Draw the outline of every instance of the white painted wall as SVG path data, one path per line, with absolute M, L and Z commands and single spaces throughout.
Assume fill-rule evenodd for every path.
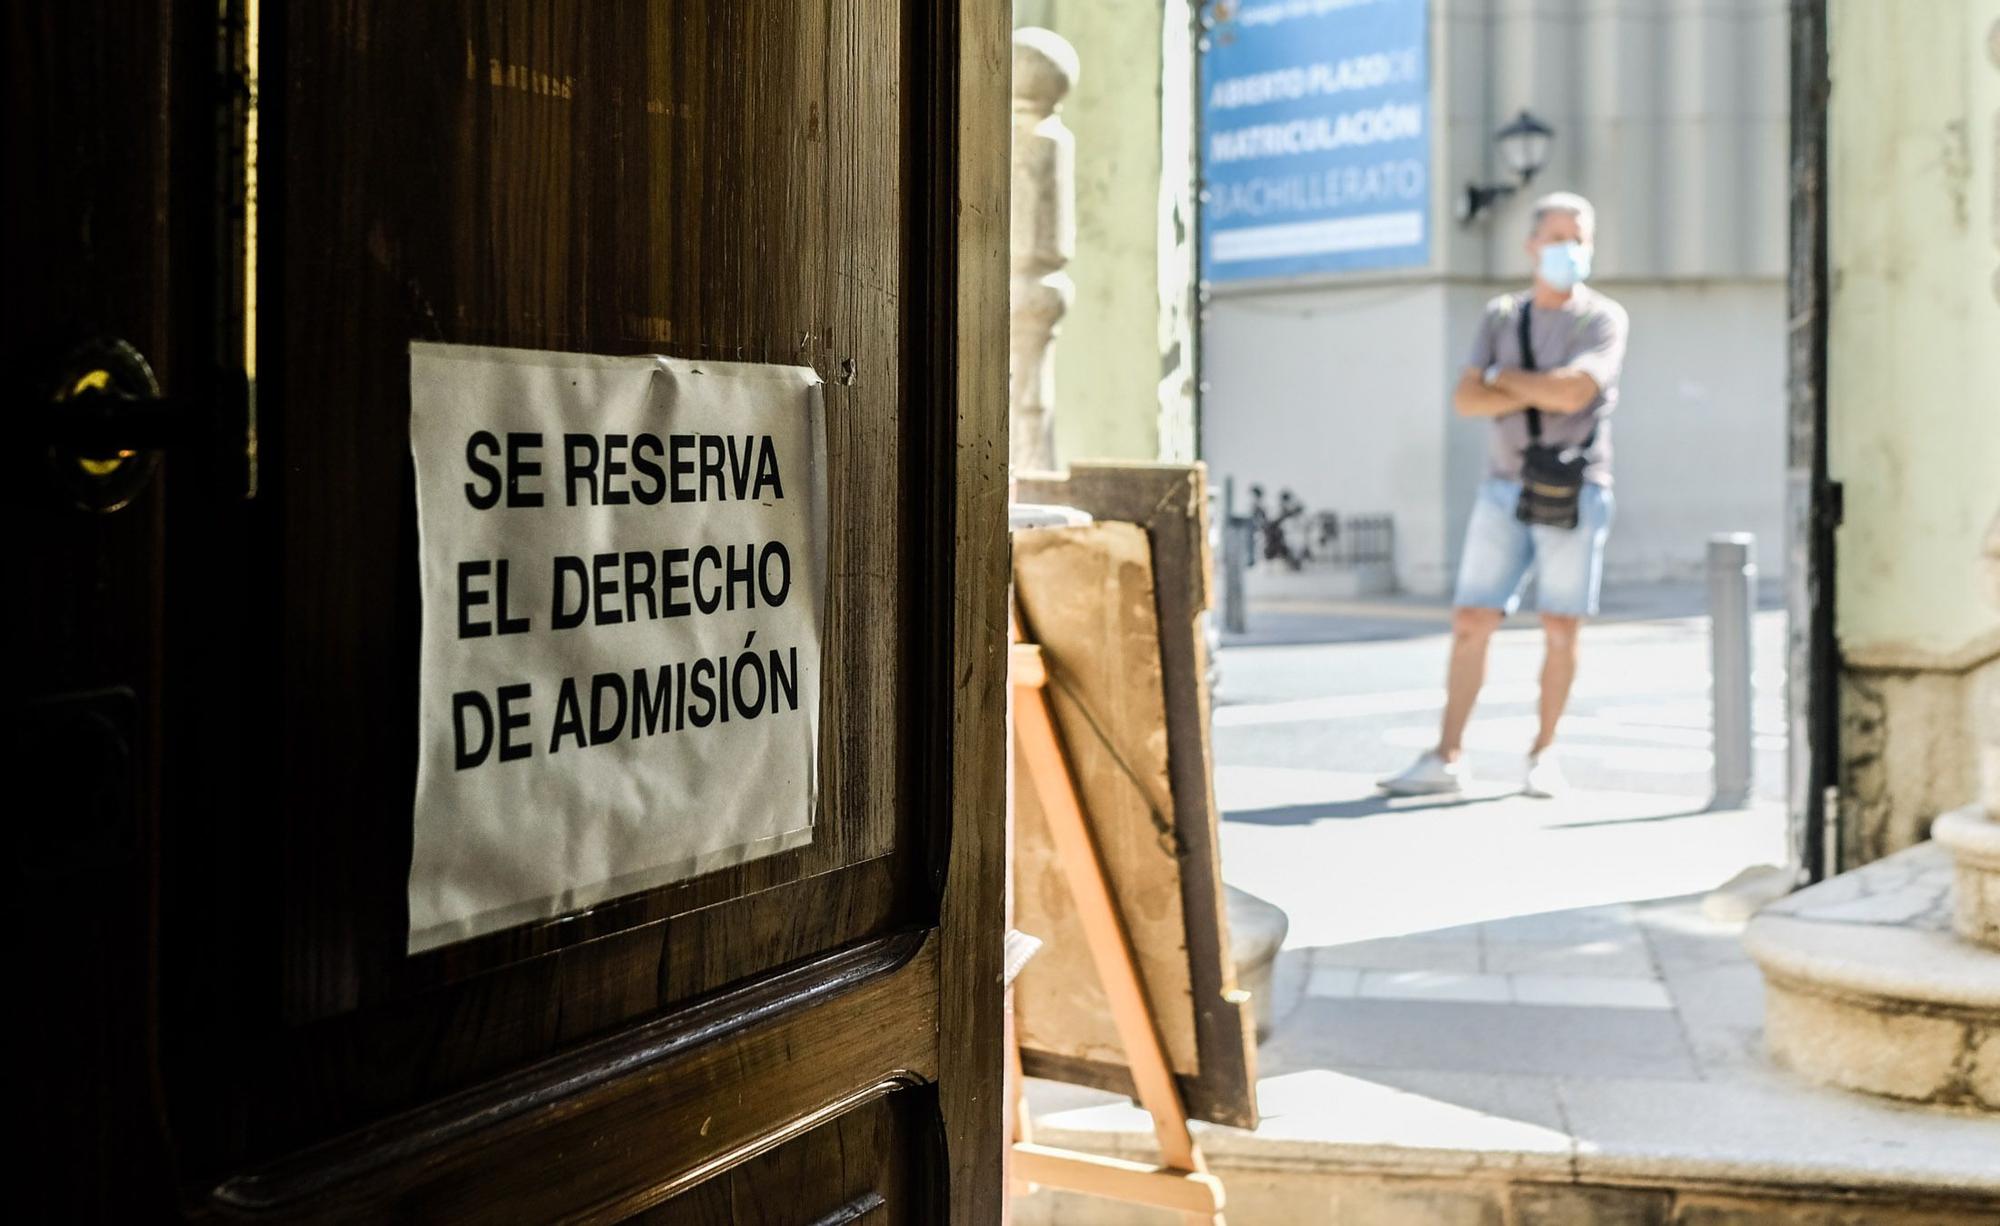
M 1609 582 L 1700 574 L 1706 539 L 1715 532 L 1751 531 L 1758 537 L 1759 572 L 1778 578 L 1785 553 L 1783 504 L 1787 426 L 1785 288 L 1778 282 L 1607 286 L 1603 288 L 1627 306 L 1633 329 L 1616 429 L 1614 467 L 1617 519 L 1606 551 Z
M 1279 488 L 1290 488 L 1312 508 L 1349 513 L 1387 511 L 1396 514 L 1400 576 L 1413 590 L 1438 590 L 1446 568 L 1444 475 L 1439 459 L 1444 438 L 1440 372 L 1446 363 L 1442 285 L 1403 283 L 1215 298 L 1207 312 L 1204 356 L 1203 455 L 1215 483 L 1235 476 L 1240 513 L 1248 512 L 1248 485 L 1262 483 L 1274 508 Z
M 1447 595 L 1475 486 L 1484 473 L 1487 423 L 1460 419 L 1449 409 L 1449 397 L 1483 304 L 1512 285 L 1417 282 L 1217 296 L 1211 304 L 1205 355 L 1209 386 L 1203 422 L 1205 455 L 1216 478 L 1235 475 L 1240 496 L 1255 481 L 1271 494 L 1288 486 L 1311 507 L 1349 513 L 1386 511 L 1397 517 L 1399 581 L 1409 592 Z M 1775 578 L 1782 560 L 1785 421 L 1784 288 L 1779 283 L 1623 284 L 1612 281 L 1600 287 L 1626 305 L 1634 323 L 1616 428 L 1617 521 L 1607 548 L 1607 582 L 1626 583 L 1699 576 L 1708 535 L 1722 530 L 1757 533 L 1760 569 Z

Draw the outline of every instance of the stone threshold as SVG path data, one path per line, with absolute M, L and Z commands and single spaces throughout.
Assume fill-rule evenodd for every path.
M 1673 1186 L 1543 1182 L 1475 1177 L 1446 1178 L 1290 1172 L 1229 1172 L 1225 1183 L 1225 1215 L 1232 1226 L 1324 1225 L 1337 1226 L 1993 1226 L 1994 1204 L 1976 1197 L 1888 1195 L 1823 1188 L 1801 1196 L 1782 1189 L 1711 1190 Z M 1040 1191 L 1014 1202 L 1012 1222 L 1017 1226 L 1180 1226 L 1179 1216 L 1062 1193 Z
M 1208 1162 L 1229 1189 L 1231 1222 L 1564 1223 L 1838 1223 L 2000 1223 L 2000 1122 L 1976 1112 L 1910 1107 L 1861 1098 L 1773 1072 L 1731 1086 L 1699 1081 L 1553 1078 L 1404 1071 L 1313 1070 L 1267 1079 L 1261 1089 L 1266 1121 L 1254 1132 L 1197 1124 Z M 1149 1161 L 1154 1153 L 1145 1117 L 1128 1104 L 1095 1095 L 1095 1103 L 1039 1112 L 1036 1141 Z M 1016 1223 L 1152 1223 L 1147 1212 L 1041 1191 L 1017 1203 Z M 1056 1106 L 1095 1093 L 1038 1085 L 1030 1100 Z
M 1707 899 L 1688 897 L 1514 917 L 1406 936 L 1287 950 L 1276 983 L 1281 1024 L 1259 1053 L 1261 1126 L 1251 1131 L 1196 1124 L 1210 1164 L 1229 1190 L 1231 1223 L 1393 1223 L 1397 1226 L 1717 1226 L 1766 1222 L 1795 1226 L 2000 1224 L 2000 1115 L 1850 1094 L 1777 1068 L 1765 1051 L 1766 985 L 1744 948 L 1742 920 L 1717 920 Z M 1115 1094 L 1032 1082 L 1028 1098 L 1039 1142 L 1148 1161 L 1154 1156 L 1149 1119 Z M 1918 915 L 1945 942 L 1938 864 L 1926 861 L 1842 886 L 1841 916 L 1889 924 Z M 1144 1223 L 1168 1219 L 1048 1191 L 1019 1201 L 1017 1223 Z M 1539 976 L 1566 982 L 1570 990 L 1552 997 L 1539 992 Z

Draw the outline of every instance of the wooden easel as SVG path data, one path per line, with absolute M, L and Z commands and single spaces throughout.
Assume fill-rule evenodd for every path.
M 1224 1226 L 1222 1181 L 1208 1172 L 1203 1155 L 1188 1126 L 1188 1118 L 1144 990 L 1127 931 L 1089 829 L 1047 699 L 1048 670 L 1039 646 L 1021 640 L 1018 617 L 1010 623 L 1010 676 L 1018 773 L 1036 790 L 1126 1057 L 1138 1102 L 1151 1115 L 1163 1163 L 1155 1165 L 1034 1144 L 1021 1097 L 1023 1076 L 1018 1040 L 1010 1040 L 1010 1104 L 1014 1130 L 1012 1168 L 1015 1181 L 1180 1212 L 1188 1226 Z

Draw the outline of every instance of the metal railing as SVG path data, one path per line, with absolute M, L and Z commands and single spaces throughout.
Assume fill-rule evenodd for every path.
M 1339 567 L 1354 567 L 1377 564 L 1393 564 L 1395 537 L 1393 516 L 1385 513 L 1357 514 L 1341 517 L 1336 512 L 1320 512 L 1311 522 L 1309 563 L 1315 561 Z
M 1395 518 L 1389 513 L 1342 514 L 1331 510 L 1311 511 L 1290 489 L 1281 489 L 1273 505 L 1261 485 L 1250 485 L 1247 513 L 1238 513 L 1234 477 L 1223 478 L 1220 513 L 1216 516 L 1221 573 L 1222 621 L 1228 633 L 1244 633 L 1246 620 L 1245 573 L 1259 564 L 1295 574 L 1310 571 L 1358 571 L 1378 567 L 1392 588 L 1395 557 Z

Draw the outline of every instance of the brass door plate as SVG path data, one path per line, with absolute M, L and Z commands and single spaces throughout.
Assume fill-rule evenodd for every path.
M 144 488 L 159 465 L 160 451 L 125 448 L 90 448 L 55 443 L 46 450 L 49 469 L 59 488 L 80 508 L 106 515 L 126 507 Z M 63 407 L 102 396 L 127 401 L 155 401 L 161 397 L 160 387 L 146 359 L 129 343 L 114 338 L 89 341 L 71 353 L 50 391 L 55 413 L 64 411 Z

